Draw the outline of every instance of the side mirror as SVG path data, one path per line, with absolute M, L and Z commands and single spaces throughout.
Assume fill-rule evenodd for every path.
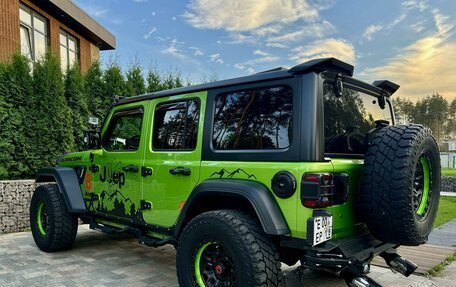
M 86 146 L 87 149 L 97 149 L 101 148 L 101 136 L 100 132 L 91 130 L 92 131 L 86 131 L 84 137 L 84 142 Z

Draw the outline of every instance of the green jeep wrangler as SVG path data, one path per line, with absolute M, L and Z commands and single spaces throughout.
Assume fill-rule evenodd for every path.
M 30 214 L 31 228 L 35 242 L 42 251 L 50 252 L 68 249 L 75 240 L 79 219 L 94 229 L 114 234 L 129 233 L 138 237 L 140 243 L 155 247 L 171 243 L 177 250 L 177 276 L 180 286 L 278 286 L 282 280 L 281 262 L 292 265 L 300 261 L 303 267 L 330 272 L 343 277 L 349 286 L 381 286 L 366 275 L 374 256 L 380 255 L 393 270 L 408 277 L 418 266 L 397 254 L 398 245 L 418 245 L 426 242 L 434 221 L 438 207 L 440 187 L 440 161 L 438 147 L 429 129 L 420 125 L 396 125 L 390 97 L 400 86 L 385 80 L 369 84 L 353 78 L 353 66 L 333 58 L 313 60 L 288 69 L 279 68 L 244 77 L 159 92 L 115 100 L 100 130 L 91 130 L 85 135 L 88 151 L 65 154 L 57 160 L 57 167 L 42 168 L 36 182 L 50 183 L 38 186 L 31 201 Z

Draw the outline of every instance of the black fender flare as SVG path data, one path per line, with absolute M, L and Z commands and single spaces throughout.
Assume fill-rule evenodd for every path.
M 191 210 L 197 205 L 200 199 L 207 195 L 216 196 L 220 195 L 221 199 L 224 196 L 235 196 L 244 198 L 251 204 L 266 234 L 275 235 L 286 235 L 291 233 L 281 211 L 271 191 L 264 185 L 258 182 L 246 180 L 232 179 L 211 179 L 203 182 L 195 187 L 187 200 L 181 212 L 174 229 L 174 235 L 176 238 L 184 226 L 182 226 Z
M 70 213 L 75 213 L 82 214 L 87 212 L 86 206 L 79 183 L 77 175 L 73 168 L 65 167 L 46 167 L 38 170 L 38 175 L 36 181 L 37 183 L 44 182 L 54 182 L 58 185 L 59 189 L 63 196 L 67 208 Z

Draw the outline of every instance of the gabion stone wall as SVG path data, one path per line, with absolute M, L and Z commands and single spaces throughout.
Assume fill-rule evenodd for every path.
M 35 180 L 19 180 L 17 181 L 0 181 L 0 234 L 23 231 L 29 228 L 29 207 L 32 194 L 35 188 Z
M 442 176 L 441 183 L 441 191 L 446 192 L 456 192 L 456 177 Z

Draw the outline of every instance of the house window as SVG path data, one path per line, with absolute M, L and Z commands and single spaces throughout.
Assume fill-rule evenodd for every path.
M 63 70 L 65 70 L 71 68 L 74 64 L 78 62 L 78 43 L 76 38 L 72 36 L 64 30 L 60 30 L 60 52 L 61 66 Z
M 48 46 L 48 35 L 47 20 L 42 16 L 31 9 L 21 4 L 19 11 L 20 17 L 20 30 L 21 50 L 21 54 L 33 61 L 39 60 L 46 54 Z

